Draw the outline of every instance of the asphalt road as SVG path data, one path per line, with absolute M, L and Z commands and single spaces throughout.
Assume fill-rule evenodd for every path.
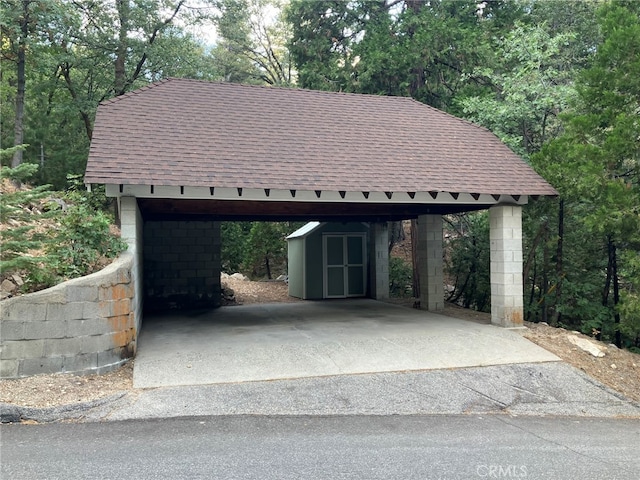
M 0 430 L 1 479 L 196 479 L 200 478 L 251 479 L 481 479 L 504 478 L 555 479 L 637 479 L 640 471 L 640 420 L 555 417 L 513 417 L 505 415 L 471 416 L 457 415 L 406 416 L 285 417 L 243 416 L 160 419 L 122 422 L 32 425 L 1 425 Z

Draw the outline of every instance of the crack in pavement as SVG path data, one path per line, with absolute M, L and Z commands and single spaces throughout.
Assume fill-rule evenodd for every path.
M 467 389 L 474 392 L 475 393 L 486 399 L 495 403 L 496 403 L 501 406 L 503 410 L 509 407 L 510 405 L 506 403 L 500 401 L 482 392 L 471 387 L 460 382 L 458 382 L 458 384 Z

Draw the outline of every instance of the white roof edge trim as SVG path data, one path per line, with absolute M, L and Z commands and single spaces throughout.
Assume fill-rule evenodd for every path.
M 305 237 L 323 225 L 323 222 L 313 221 L 306 224 L 286 237 L 285 236 L 286 240 Z
M 364 192 L 356 191 L 338 191 L 322 190 L 319 196 L 315 190 L 296 190 L 260 188 L 247 188 L 174 186 L 128 185 L 106 184 L 106 196 L 111 197 L 130 196 L 140 198 L 214 200 L 278 201 L 283 202 L 344 203 L 407 204 L 434 204 L 438 205 L 465 204 L 473 204 L 487 207 L 503 203 L 527 205 L 529 195 L 498 194 L 500 195 L 468 193 L 431 192 L 422 191 L 416 192 L 408 192 L 400 191 L 387 193 L 379 191 Z

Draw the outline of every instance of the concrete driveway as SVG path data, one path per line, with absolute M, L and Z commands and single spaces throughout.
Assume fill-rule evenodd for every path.
M 467 321 L 367 299 L 340 300 L 278 304 L 259 304 L 225 307 L 207 311 L 149 316 L 144 318 L 134 369 L 134 388 L 243 382 L 386 372 L 410 371 L 524 363 L 560 361 L 558 357 L 528 341 L 515 331 Z

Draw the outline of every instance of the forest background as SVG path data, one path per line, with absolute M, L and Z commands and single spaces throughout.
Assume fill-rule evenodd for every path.
M 100 215 L 108 206 L 102 197 L 82 191 L 81 181 L 93 132 L 93 122 L 98 103 L 170 76 L 207 80 L 409 97 L 487 127 L 558 189 L 559 197 L 534 199 L 524 210 L 524 278 L 526 319 L 576 329 L 640 352 L 640 1 L 604 0 L 353 0 L 353 1 L 282 0 L 0 0 L 0 147 L 4 176 L 39 186 L 28 194 L 21 190 L 3 193 L 3 221 L 22 214 L 16 203 L 51 197 L 52 189 L 61 191 L 57 204 L 78 206 L 102 231 L 108 227 Z M 446 217 L 448 300 L 477 310 L 489 309 L 489 235 L 486 211 Z M 243 271 L 254 276 L 278 274 L 287 260 L 283 238 L 297 225 L 287 223 L 223 223 L 223 268 L 228 272 Z M 27 227 L 2 230 L 4 271 L 23 271 L 33 266 L 23 253 L 38 239 Z M 60 246 L 60 231 L 76 242 L 92 232 L 94 247 L 116 254 L 123 246 L 95 234 L 96 228 L 77 234 L 77 230 L 84 223 L 76 215 L 73 235 L 58 228 L 58 240 L 46 240 Z M 398 259 L 392 264 L 392 283 L 403 292 L 412 268 Z M 77 247 L 68 249 L 70 258 L 56 260 L 62 267 L 85 262 Z M 45 285 L 69 272 L 31 282 Z M 394 227 L 390 248 L 403 230 Z

